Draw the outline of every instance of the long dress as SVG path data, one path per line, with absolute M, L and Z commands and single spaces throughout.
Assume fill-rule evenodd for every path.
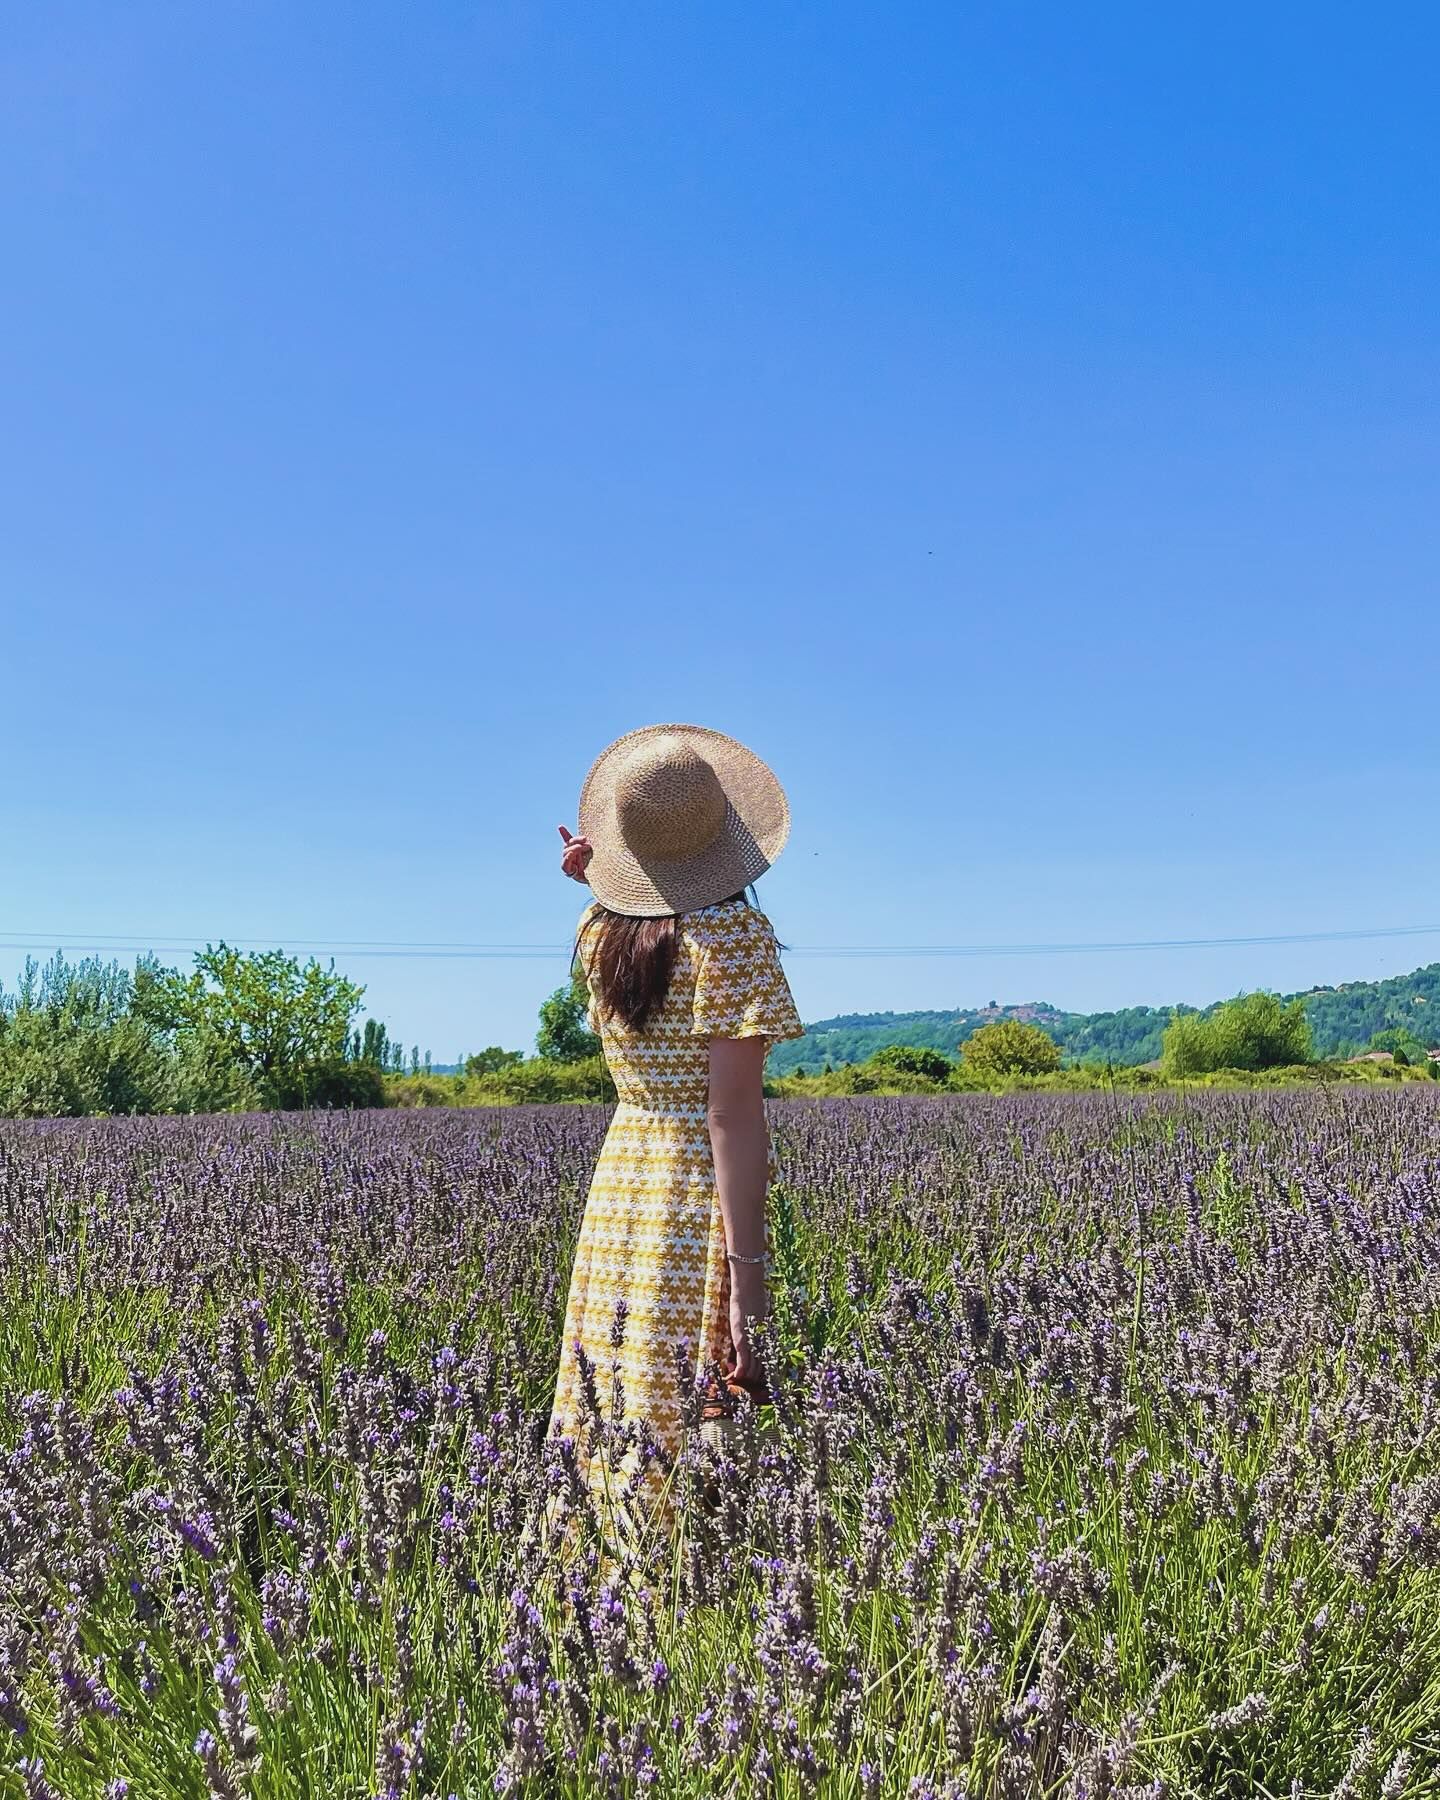
M 664 1006 L 638 1032 L 599 1013 L 592 997 L 590 1013 L 619 1097 L 589 1188 L 573 1264 L 550 1433 L 569 1439 L 576 1479 L 606 1508 L 622 1493 L 632 1514 L 653 1522 L 670 1509 L 664 1462 L 679 1453 L 684 1432 L 684 1385 L 731 1361 L 729 1265 L 707 1122 L 710 1039 L 762 1037 L 772 1042 L 804 1035 L 769 920 L 743 900 L 731 900 L 679 916 L 675 965 Z M 593 1424 L 597 1396 L 617 1451 L 640 1420 L 664 1456 L 655 1459 L 633 1440 L 618 1458 L 602 1447 Z M 579 922 L 580 959 L 589 983 L 593 906 Z M 593 1368 L 588 1406 L 580 1351 Z

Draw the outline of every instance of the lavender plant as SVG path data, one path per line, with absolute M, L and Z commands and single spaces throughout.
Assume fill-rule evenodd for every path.
M 859 1100 L 776 1106 L 774 1404 L 725 1449 L 694 1437 L 674 1471 L 675 1531 L 615 1548 L 577 1476 L 573 1445 L 545 1441 L 570 1253 L 605 1111 L 579 1108 L 31 1123 L 0 1128 L 0 1793 L 9 1796 L 405 1800 L 489 1795 L 1100 1796 L 1412 1796 L 1440 1794 L 1440 1102 L 1419 1086 L 1397 1092 Z M 638 1485 L 657 1460 L 610 1369 L 596 1367 L 588 1427 Z

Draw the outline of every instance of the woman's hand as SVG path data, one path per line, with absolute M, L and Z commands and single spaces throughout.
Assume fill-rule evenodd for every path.
M 763 1321 L 768 1317 L 769 1296 L 763 1266 L 731 1262 L 730 1332 L 734 1355 L 732 1366 L 724 1371 L 726 1380 L 740 1385 L 764 1387 L 764 1370 L 749 1334 L 749 1323 Z
M 578 882 L 587 883 L 586 869 L 593 854 L 593 846 L 585 836 L 573 836 L 564 825 L 558 827 L 564 846 L 561 865 L 563 873 Z

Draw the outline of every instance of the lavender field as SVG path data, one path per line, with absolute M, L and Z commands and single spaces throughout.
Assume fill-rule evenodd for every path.
M 747 1425 L 758 1467 L 750 1485 L 697 1441 L 675 1473 L 680 1533 L 648 1562 L 616 1572 L 589 1548 L 564 1559 L 532 1527 L 572 1502 L 566 1450 L 544 1441 L 571 1247 L 606 1113 L 589 1107 L 0 1125 L 0 1794 L 35 1799 L 556 1795 L 1407 1797 L 1440 1794 L 1440 1104 L 1420 1084 L 1397 1092 L 859 1100 L 777 1106 L 775 1409 Z M 598 1369 L 596 1433 L 614 1435 L 612 1382 Z

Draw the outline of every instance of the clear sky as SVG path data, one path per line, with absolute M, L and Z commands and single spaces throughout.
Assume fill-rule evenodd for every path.
M 1440 164 L 1434 8 L 955 4 L 410 3 L 52 3 L 9 10 L 0 58 L 0 669 L 0 929 L 20 941 L 563 944 L 584 896 L 557 873 L 558 836 L 594 752 L 635 724 L 695 720 L 739 735 L 774 764 L 793 800 L 792 843 L 759 890 L 783 940 L 797 946 L 1154 939 L 1440 924 L 1440 551 Z M 1440 956 L 1431 938 L 977 960 L 790 958 L 801 1014 L 1043 998 L 1080 1009 L 1391 974 Z M 565 963 L 336 955 L 395 1032 L 446 1059 L 489 1042 L 523 1045 Z

